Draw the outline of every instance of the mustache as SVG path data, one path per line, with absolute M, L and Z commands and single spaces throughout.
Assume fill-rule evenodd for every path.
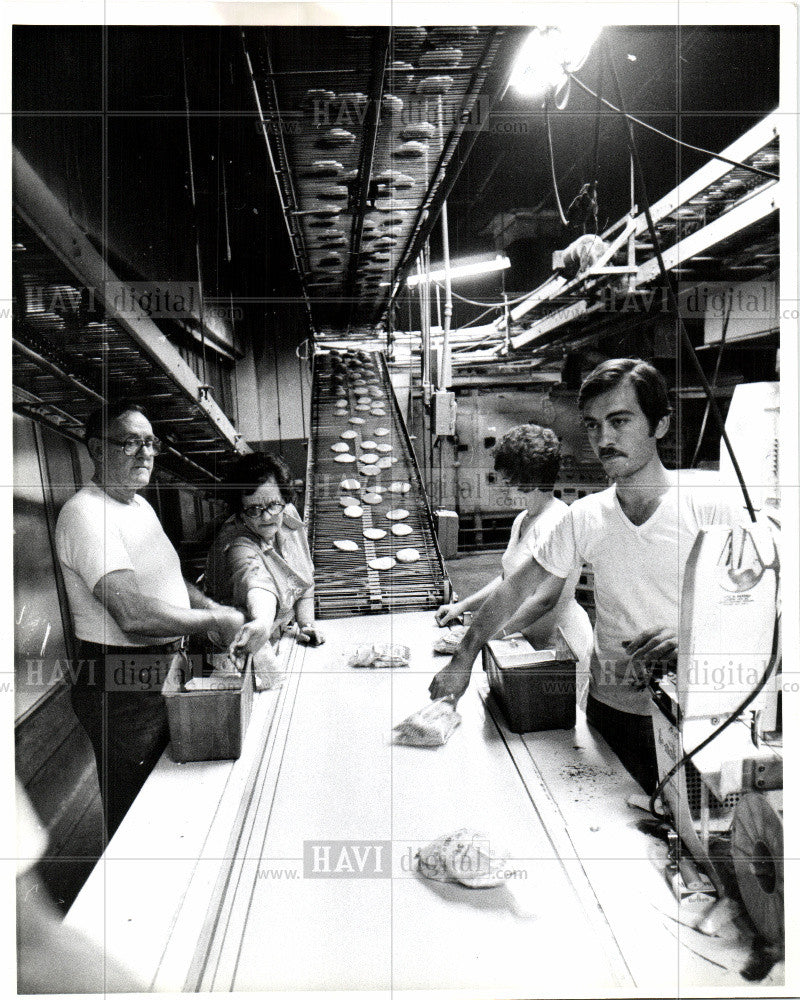
M 624 453 L 612 448 L 607 448 L 599 450 L 599 458 L 622 457 L 627 457 Z

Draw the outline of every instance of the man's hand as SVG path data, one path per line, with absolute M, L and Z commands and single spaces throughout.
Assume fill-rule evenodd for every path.
M 678 640 L 675 632 L 668 628 L 645 630 L 630 640 L 621 642 L 628 655 L 630 664 L 635 673 L 635 678 L 632 682 L 635 688 L 640 689 L 645 687 L 651 675 L 657 670 L 659 674 L 675 663 L 677 658 Z
M 221 606 L 210 610 L 214 617 L 213 631 L 217 633 L 222 646 L 227 647 L 231 645 L 244 625 L 245 620 L 242 612 L 235 608 L 226 606 Z
M 435 613 L 435 621 L 439 627 L 445 627 L 455 622 L 462 614 L 459 604 L 455 603 L 441 605 Z

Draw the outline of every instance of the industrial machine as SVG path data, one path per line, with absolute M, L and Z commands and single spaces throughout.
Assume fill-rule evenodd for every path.
M 685 571 L 677 670 L 653 681 L 653 717 L 660 782 L 650 804 L 661 795 L 681 842 L 711 882 L 697 881 L 697 886 L 715 890 L 719 902 L 730 900 L 732 887 L 713 848 L 716 837 L 729 838 L 729 854 L 739 895 L 759 934 L 772 945 L 782 948 L 784 937 L 783 852 L 783 751 L 782 746 L 779 533 L 777 477 L 777 385 L 745 386 L 750 405 L 747 425 L 740 420 L 741 400 L 733 400 L 727 424 L 742 445 L 736 451 L 751 458 L 763 455 L 763 465 L 747 470 L 760 489 L 758 522 L 744 526 L 714 527 L 701 530 L 690 552 Z

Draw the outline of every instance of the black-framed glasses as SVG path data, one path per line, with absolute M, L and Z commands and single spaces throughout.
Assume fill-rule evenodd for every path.
M 144 448 L 148 448 L 152 451 L 153 455 L 159 455 L 162 449 L 162 443 L 160 439 L 156 437 L 150 437 L 144 438 L 136 436 L 128 436 L 124 440 L 120 440 L 107 437 L 105 440 L 121 449 L 127 457 L 131 457 Z
M 249 505 L 243 508 L 243 513 L 248 517 L 255 519 L 261 516 L 265 513 L 271 516 L 275 516 L 282 512 L 286 507 L 286 503 L 276 500 L 264 505 Z

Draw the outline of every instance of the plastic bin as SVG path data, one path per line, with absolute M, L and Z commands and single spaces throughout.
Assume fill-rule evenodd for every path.
M 576 657 L 561 634 L 557 648 L 537 650 L 520 634 L 505 638 L 492 640 L 483 648 L 483 666 L 488 676 L 490 689 L 500 708 L 510 730 L 516 733 L 523 733 L 574 728 L 576 719 Z
M 194 676 L 199 676 L 203 673 L 199 657 L 188 657 L 183 653 L 176 653 L 173 658 L 161 692 L 165 698 L 171 742 L 170 750 L 173 760 L 180 762 L 236 759 L 241 755 L 242 745 L 251 714 L 254 688 L 252 669 L 252 659 L 248 657 L 247 666 L 236 689 L 182 690 L 182 685 Z

